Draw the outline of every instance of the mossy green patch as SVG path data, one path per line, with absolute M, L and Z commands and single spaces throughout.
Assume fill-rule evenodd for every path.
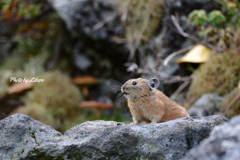
M 37 120 L 41 121 L 43 123 L 54 127 L 55 126 L 54 124 L 54 120 L 53 116 L 49 113 L 47 109 L 40 104 L 36 103 L 30 103 L 25 106 L 20 107 L 16 110 L 15 111 L 15 112 L 20 113 L 22 113 L 28 115 Z M 31 130 L 31 128 L 28 129 Z
M 240 79 L 240 55 L 237 51 L 236 53 L 234 50 L 223 54 L 218 54 L 216 53 L 212 55 L 211 59 L 200 67 L 198 72 L 195 78 L 192 83 L 188 94 L 190 103 L 194 102 L 196 100 L 206 93 L 217 92 L 221 95 L 224 95 L 228 93 L 234 88 L 236 87 L 238 82 Z
M 222 101 L 221 109 L 224 114 L 225 112 L 225 116 L 229 118 L 231 118 L 235 116 L 240 114 L 240 89 L 236 87 L 235 89 L 234 89 L 225 97 L 223 103 Z
M 28 93 L 24 100 L 26 105 L 20 108 L 15 112 L 26 114 L 46 124 L 50 125 L 56 129 L 60 131 L 64 131 L 77 124 L 79 120 L 80 115 L 80 111 L 78 105 L 81 100 L 81 95 L 78 88 L 71 82 L 70 78 L 59 71 L 54 71 L 48 72 L 42 74 L 37 77 L 40 79 L 44 79 L 44 82 L 35 83 L 33 90 Z
M 139 46 L 141 46 L 141 43 L 145 42 L 150 40 L 157 31 L 161 22 L 162 18 L 162 7 L 163 1 L 149 0 L 122 0 L 120 6 L 120 11 L 122 14 L 121 18 L 124 24 L 126 29 L 125 33 L 125 37 L 124 37 L 127 41 L 128 46 L 131 53 L 132 54 L 134 53 Z
M 125 12 L 125 13 L 122 14 L 127 14 L 126 21 L 126 32 L 128 38 L 131 34 L 136 34 L 134 37 L 137 38 L 137 34 L 139 34 L 143 36 L 139 38 L 141 38 L 150 39 L 156 31 L 156 30 L 159 26 L 159 24 L 161 21 L 162 15 L 161 4 L 163 3 L 162 1 L 148 0 L 133 0 L 129 1 L 123 0 L 121 6 Z

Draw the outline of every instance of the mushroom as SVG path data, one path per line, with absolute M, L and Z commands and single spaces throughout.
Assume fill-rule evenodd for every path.
M 176 61 L 179 63 L 202 63 L 206 62 L 209 58 L 210 54 L 211 54 L 212 50 L 208 48 L 203 45 L 200 44 L 195 46 L 181 58 Z
M 7 91 L 7 94 L 18 94 L 30 89 L 32 89 L 34 84 L 33 82 L 26 82 L 28 83 L 22 82 L 16 82 L 18 83 L 14 83 Z
M 96 108 L 95 113 L 98 118 L 101 117 L 102 113 L 103 110 L 106 109 L 111 109 L 115 108 L 115 106 L 111 104 L 101 102 L 95 101 L 84 101 L 80 103 L 79 106 L 81 108 Z
M 97 79 L 95 77 L 91 76 L 80 76 L 82 77 L 77 77 L 73 78 L 73 82 L 81 87 L 82 93 L 85 98 L 87 98 L 89 95 L 89 87 L 95 85 L 97 85 L 99 83 Z

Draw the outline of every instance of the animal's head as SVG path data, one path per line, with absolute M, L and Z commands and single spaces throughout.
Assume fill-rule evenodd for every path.
M 124 83 L 121 88 L 121 91 L 124 96 L 129 99 L 135 99 L 147 96 L 151 94 L 152 90 L 157 89 L 160 83 L 158 79 L 154 78 L 148 79 L 150 80 L 139 78 L 137 79 L 131 79 Z

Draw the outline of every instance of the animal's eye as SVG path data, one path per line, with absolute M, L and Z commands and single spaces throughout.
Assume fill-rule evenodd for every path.
M 134 81 L 133 80 L 132 85 L 136 85 L 137 83 L 138 82 Z

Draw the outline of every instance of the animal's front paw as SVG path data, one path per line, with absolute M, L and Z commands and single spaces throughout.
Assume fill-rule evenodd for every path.
M 132 124 L 139 124 L 136 122 L 131 122 L 133 123 L 129 123 Z
M 156 121 L 152 121 L 151 124 L 157 124 L 157 122 Z

